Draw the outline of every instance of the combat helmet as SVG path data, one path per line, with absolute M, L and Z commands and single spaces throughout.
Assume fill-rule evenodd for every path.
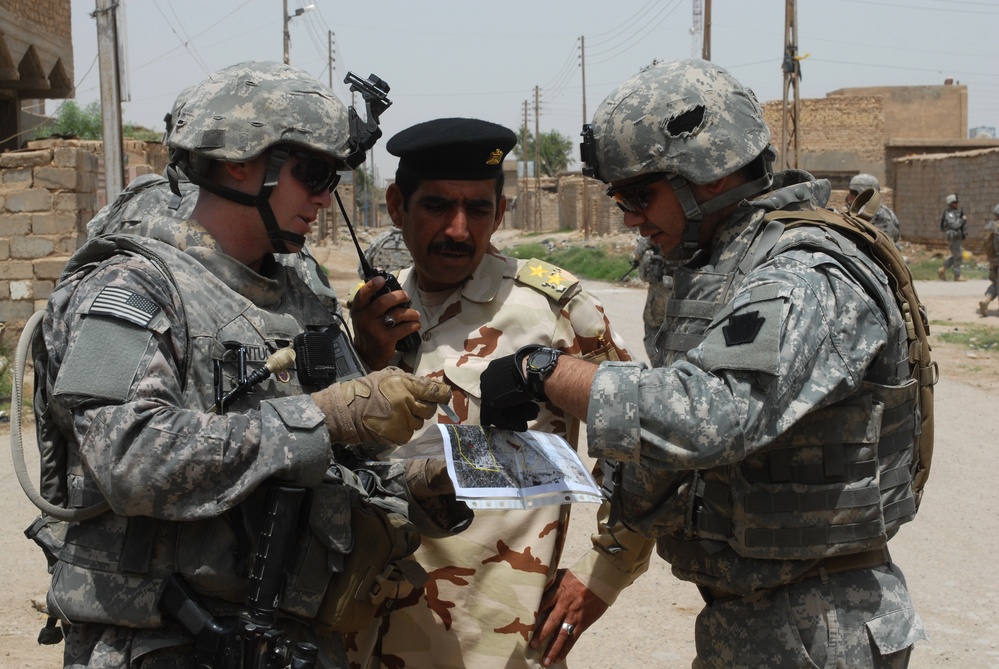
M 337 99 L 331 90 L 306 73 L 284 64 L 248 61 L 225 68 L 210 75 L 204 81 L 183 91 L 171 110 L 166 141 L 171 157 L 171 168 L 179 168 L 198 186 L 228 200 L 257 208 L 260 212 L 275 252 L 288 252 L 287 243 L 302 246 L 304 237 L 280 229 L 268 202 L 283 163 L 297 150 L 322 157 L 337 171 L 350 170 L 359 163 L 357 154 L 370 146 L 360 146 L 357 137 L 352 136 L 354 114 Z M 239 192 L 212 181 L 208 176 L 212 161 L 246 162 L 266 153 L 268 157 L 267 173 L 257 195 Z M 339 178 L 332 170 L 326 183 L 318 185 L 332 189 Z
M 945 204 L 948 205 L 958 202 L 958 196 L 955 194 L 950 194 L 946 196 L 945 200 Z
M 880 187 L 877 178 L 871 174 L 865 173 L 860 173 L 851 178 L 848 188 L 851 192 L 859 193 L 870 188 L 872 188 L 877 191 Z
M 591 124 L 584 126 L 582 146 L 584 173 L 608 183 L 643 175 L 664 174 L 673 188 L 688 220 L 684 235 L 684 248 L 696 249 L 700 224 L 704 216 L 767 189 L 773 182 L 772 162 L 776 154 L 770 144 L 770 131 L 753 92 L 733 78 L 727 71 L 708 61 L 693 59 L 667 62 L 654 62 L 613 91 L 597 108 Z M 760 176 L 700 204 L 695 200 L 688 184 L 708 184 L 728 175 L 755 161 L 760 161 Z

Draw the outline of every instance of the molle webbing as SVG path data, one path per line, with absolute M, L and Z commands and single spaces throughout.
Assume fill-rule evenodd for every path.
M 932 458 L 934 434 L 933 407 L 933 387 L 939 377 L 937 365 L 931 359 L 928 337 L 929 327 L 925 309 L 915 290 L 912 277 L 903 257 L 892 241 L 869 222 L 880 206 L 880 196 L 875 190 L 862 192 L 843 216 L 827 210 L 793 211 L 774 211 L 765 215 L 768 221 L 782 221 L 786 227 L 814 224 L 827 226 L 844 234 L 868 250 L 872 259 L 885 271 L 893 290 L 905 323 L 912 377 L 919 385 L 917 402 L 920 421 L 914 455 L 914 469 L 913 486 L 917 508 L 929 474 Z

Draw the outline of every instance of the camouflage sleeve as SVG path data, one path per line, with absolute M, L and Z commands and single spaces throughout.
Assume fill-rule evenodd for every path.
M 811 410 L 849 396 L 858 387 L 869 364 L 888 341 L 885 316 L 855 280 L 828 255 L 804 250 L 783 253 L 750 273 L 731 303 L 714 318 L 701 344 L 669 367 L 651 369 L 619 363 L 605 363 L 598 369 L 590 394 L 587 430 L 590 455 L 621 461 L 646 462 L 671 470 L 704 469 L 734 463 L 773 440 Z
M 263 401 L 258 409 L 238 414 L 219 415 L 184 405 L 183 367 L 189 356 L 182 313 L 170 283 L 144 259 L 118 256 L 102 265 L 79 283 L 66 284 L 53 293 L 45 335 L 56 375 L 51 395 L 60 429 L 79 445 L 80 454 L 115 513 L 126 515 L 144 515 L 173 520 L 188 520 L 216 516 L 244 499 L 260 482 L 272 476 L 304 487 L 318 484 L 329 462 L 330 446 L 320 411 L 308 395 Z M 155 317 L 143 326 L 116 318 L 86 315 L 95 296 L 108 286 L 127 287 Z M 113 354 L 114 365 L 105 364 Z

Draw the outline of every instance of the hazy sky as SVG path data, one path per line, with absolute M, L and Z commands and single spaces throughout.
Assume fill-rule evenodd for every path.
M 374 151 L 378 177 L 391 177 L 397 161 L 383 150 L 386 139 L 409 125 L 440 116 L 467 116 L 487 119 L 517 129 L 523 125 L 526 100 L 529 130 L 534 131 L 535 86 L 539 86 L 540 131 L 556 130 L 576 141 L 584 118 L 580 36 L 585 46 L 585 103 L 588 117 L 612 89 L 654 59 L 675 59 L 701 55 L 692 40 L 693 0 L 503 0 L 496 2 L 445 0 L 314 0 L 288 0 L 289 12 L 312 3 L 316 7 L 290 20 L 290 63 L 329 83 L 329 32 L 333 31 L 334 91 L 346 102 L 350 96 L 342 81 L 348 69 L 364 77 L 373 72 L 390 83 L 392 106 L 382 117 L 383 138 Z M 800 98 L 817 98 L 842 87 L 897 85 L 938 85 L 950 78 L 968 86 L 969 126 L 999 126 L 999 0 L 798 0 L 798 48 L 802 56 Z M 125 0 L 129 101 L 124 104 L 123 120 L 158 129 L 177 94 L 212 71 L 245 60 L 282 60 L 282 0 Z M 782 99 L 783 81 L 780 65 L 785 37 L 784 0 L 712 0 L 711 58 L 753 89 L 761 101 Z M 99 98 L 94 0 L 71 0 L 77 102 L 84 105 Z

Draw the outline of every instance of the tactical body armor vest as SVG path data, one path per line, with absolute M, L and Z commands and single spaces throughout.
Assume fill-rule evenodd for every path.
M 161 624 L 157 598 L 164 579 L 178 572 L 203 596 L 215 615 L 232 613 L 245 601 L 249 563 L 264 491 L 260 489 L 224 516 L 176 523 L 142 516 L 123 517 L 109 511 L 87 521 L 69 524 L 63 546 L 48 546 L 56 559 L 48 602 L 50 610 L 65 620 L 152 628 Z M 93 240 L 76 252 L 62 278 L 77 285 L 99 262 L 116 254 L 141 255 L 160 268 L 164 281 L 169 281 L 186 318 L 186 356 L 182 361 L 183 407 L 205 412 L 213 406 L 216 387 L 233 388 L 240 376 L 239 359 L 244 359 L 249 373 L 260 367 L 271 352 L 290 345 L 297 334 L 330 326 L 331 314 L 294 273 L 275 265 L 272 279 L 265 279 L 226 255 L 202 248 L 180 250 L 155 240 L 135 241 L 128 236 L 111 236 Z M 231 403 L 226 411 L 259 410 L 264 421 L 283 423 L 295 440 L 329 442 L 321 413 L 304 391 L 293 369 L 274 375 Z M 84 467 L 76 444 L 67 444 L 66 481 L 61 492 L 51 487 L 42 494 L 54 501 L 76 508 L 86 506 L 102 497 Z M 350 547 L 350 497 L 345 493 L 339 497 L 327 495 L 324 503 L 343 508 L 323 511 L 334 523 L 324 530 L 348 552 Z M 117 593 L 97 606 L 79 593 L 91 588 Z M 224 441 L 226 434 L 204 434 L 203 438 Z M 50 392 L 58 370 L 48 370 Z M 325 582 L 313 604 L 318 608 Z M 53 438 L 57 430 L 49 429 L 47 438 Z
M 752 204 L 758 208 L 711 268 L 697 268 L 696 260 L 674 273 L 674 295 L 667 305 L 667 318 L 658 335 L 654 366 L 669 366 L 701 343 L 709 323 L 722 321 L 733 309 L 732 298 L 748 273 L 771 257 L 791 249 L 807 249 L 828 254 L 860 282 L 886 315 L 890 338 L 855 395 L 811 413 L 763 449 L 735 464 L 704 471 L 645 471 L 628 464 L 623 468 L 621 484 L 628 513 L 660 527 L 659 552 L 687 580 L 741 594 L 790 582 L 805 574 L 819 559 L 882 549 L 901 524 L 914 518 L 916 507 L 912 484 L 914 445 L 920 422 L 916 404 L 918 385 L 911 372 L 905 330 L 896 301 L 886 284 L 876 279 L 883 272 L 845 236 L 813 224 L 787 229 L 784 223 L 765 219 L 767 209 L 812 209 L 800 188 L 788 187 Z M 638 499 L 635 492 L 649 489 L 642 481 L 651 476 L 657 480 L 656 489 L 666 491 L 661 500 Z M 754 290 L 748 301 L 754 304 L 776 299 L 773 285 Z
M 949 207 L 943 211 L 940 227 L 945 233 L 948 240 L 964 239 L 966 236 L 966 220 L 962 210 Z

